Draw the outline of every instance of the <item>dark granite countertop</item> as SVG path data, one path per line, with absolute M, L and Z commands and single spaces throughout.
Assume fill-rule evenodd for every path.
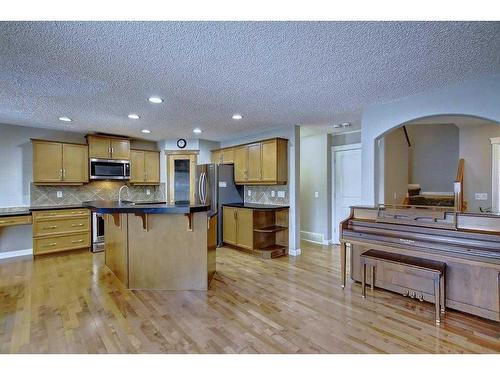
M 30 215 L 31 213 L 29 207 L 7 207 L 3 208 L 0 208 L 0 217 L 13 216 L 19 216 Z
M 97 201 L 83 202 L 83 206 L 91 209 L 99 213 L 136 213 L 159 214 L 182 214 L 200 212 L 208 211 L 211 206 L 203 205 L 172 205 L 164 203 L 142 202 L 138 202 L 134 204 L 119 204 L 118 201 L 106 201 Z
M 223 204 L 223 206 L 235 207 L 240 208 L 244 208 L 262 210 L 273 210 L 286 209 L 290 207 L 287 205 L 272 205 L 264 204 L 244 203 L 225 203 L 227 204 Z
M 63 209 L 70 209 L 81 208 L 84 206 L 81 204 L 70 204 L 66 205 L 61 205 L 33 206 L 29 207 L 29 210 L 32 211 L 54 210 Z

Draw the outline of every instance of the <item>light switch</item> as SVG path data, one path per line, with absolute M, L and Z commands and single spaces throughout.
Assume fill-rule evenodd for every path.
M 315 191 L 314 194 L 315 198 L 319 198 L 319 192 Z
M 275 197 L 275 195 L 276 195 L 274 190 L 272 190 L 271 193 L 271 197 Z
M 227 186 L 227 182 L 225 181 L 219 181 L 219 187 L 222 188 L 226 188 Z
M 58 199 L 59 198 L 62 198 L 63 196 L 63 192 L 61 191 L 57 191 L 56 195 Z
M 281 198 L 285 198 L 285 191 L 278 191 L 278 197 Z
M 250 190 L 249 191 L 248 189 L 247 194 L 249 197 L 252 195 L 252 191 Z
M 146 195 L 150 195 L 151 194 L 150 189 L 146 189 Z
M 488 194 L 486 193 L 475 193 L 475 199 L 478 200 L 487 200 L 488 198 Z

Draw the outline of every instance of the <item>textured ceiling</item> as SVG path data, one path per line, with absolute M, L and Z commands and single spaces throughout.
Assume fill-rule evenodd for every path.
M 193 136 L 192 129 L 197 126 L 204 130 L 203 139 L 223 139 L 282 126 L 331 124 L 340 118 L 344 121 L 358 121 L 361 109 L 368 104 L 385 101 L 453 83 L 500 72 L 500 23 L 416 22 L 403 23 L 373 22 L 111 22 L 1 22 L 0 27 L 0 123 L 83 131 L 99 131 L 141 137 L 140 128 L 152 129 L 151 139 Z M 166 101 L 160 105 L 149 104 L 146 99 L 151 95 L 161 95 Z M 73 123 L 63 123 L 57 120 L 60 115 L 74 118 Z M 238 122 L 231 120 L 232 113 L 243 113 L 244 119 Z M 141 114 L 141 120 L 131 120 L 126 117 L 131 112 Z

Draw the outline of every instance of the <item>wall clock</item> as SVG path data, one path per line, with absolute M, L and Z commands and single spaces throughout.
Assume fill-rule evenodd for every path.
M 181 149 L 185 148 L 187 144 L 186 140 L 181 138 L 177 140 L 177 144 L 178 148 L 182 148 Z

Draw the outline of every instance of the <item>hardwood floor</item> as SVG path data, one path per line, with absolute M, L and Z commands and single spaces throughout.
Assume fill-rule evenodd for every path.
M 208 292 L 127 291 L 103 264 L 103 253 L 80 252 L 42 257 L 34 261 L 27 259 L 0 262 L 0 353 L 500 353 L 500 324 L 448 310 L 440 327 L 434 326 L 434 306 L 427 303 L 420 303 L 392 293 L 379 290 L 368 291 L 366 300 L 362 299 L 359 285 L 349 282 L 344 291 L 340 287 L 339 253 L 337 248 L 315 247 L 304 243 L 302 256 L 265 260 L 231 249 L 217 249 L 217 274 Z

